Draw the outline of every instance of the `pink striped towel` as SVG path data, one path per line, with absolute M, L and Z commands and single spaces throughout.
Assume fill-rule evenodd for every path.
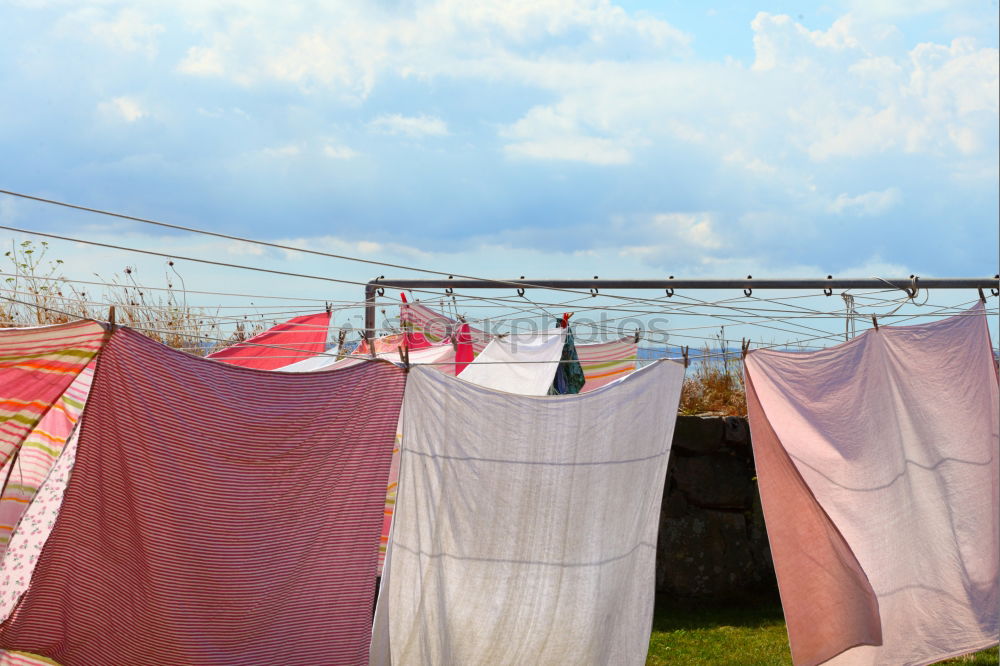
M 0 627 L 0 647 L 39 654 L 65 664 L 361 664 L 367 662 L 381 517 L 405 374 L 388 362 L 369 362 L 339 371 L 299 374 L 266 372 L 213 363 L 167 348 L 128 329 L 119 329 L 108 343 L 99 362 L 80 433 L 76 462 L 54 530 L 37 564 L 31 584 L 11 618 Z

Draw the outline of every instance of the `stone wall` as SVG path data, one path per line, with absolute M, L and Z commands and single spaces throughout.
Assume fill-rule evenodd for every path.
M 745 418 L 735 417 L 678 416 L 661 508 L 656 577 L 657 592 L 690 597 L 726 597 L 765 592 L 776 593 L 776 586 L 756 481 L 748 424 Z

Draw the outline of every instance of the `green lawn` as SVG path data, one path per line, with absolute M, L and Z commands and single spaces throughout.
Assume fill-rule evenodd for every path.
M 654 620 L 647 665 L 656 666 L 668 664 L 739 665 L 751 664 L 763 666 L 791 664 L 785 627 L 780 605 L 776 600 L 752 600 L 724 603 L 681 601 L 658 598 L 654 615 Z M 981 666 L 996 666 L 999 658 L 997 647 L 972 655 L 949 660 L 941 663 Z

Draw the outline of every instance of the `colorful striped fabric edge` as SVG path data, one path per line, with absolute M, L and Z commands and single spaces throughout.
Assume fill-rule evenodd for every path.
M 107 337 L 104 326 L 96 321 L 83 320 L 66 324 L 20 329 L 0 329 L 0 465 L 4 464 L 33 430 L 53 404 L 100 351 Z

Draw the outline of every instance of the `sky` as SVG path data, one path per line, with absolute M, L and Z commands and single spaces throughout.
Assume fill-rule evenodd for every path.
M 487 277 L 826 277 L 984 276 L 996 273 L 1000 264 L 997 1 L 863 0 L 818 3 L 544 0 L 321 2 L 242 0 L 103 1 L 6 0 L 0 8 L 0 188 L 173 223 L 422 268 Z M 0 196 L 0 224 L 166 252 L 360 281 L 420 274 L 317 258 L 184 234 Z M 358 288 L 178 263 L 190 288 L 238 288 L 283 295 L 357 299 Z M 151 283 L 164 282 L 162 260 L 53 241 L 69 277 L 109 275 L 129 265 Z M 5 245 L 26 236 L 0 230 Z

